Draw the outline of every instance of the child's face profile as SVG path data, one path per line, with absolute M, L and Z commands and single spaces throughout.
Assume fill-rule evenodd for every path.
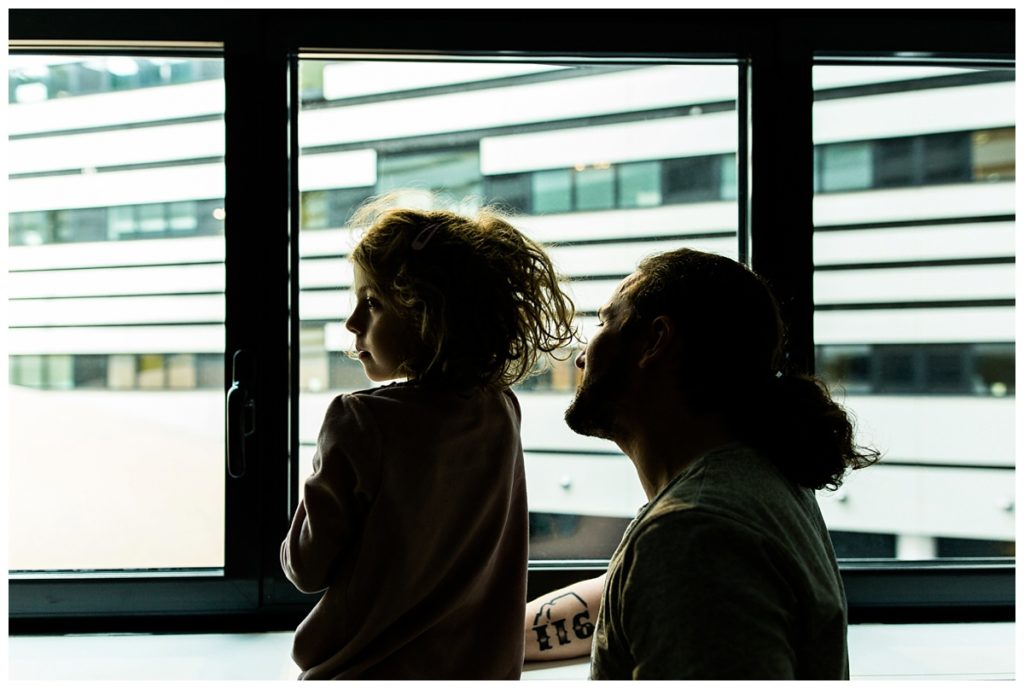
M 406 324 L 384 296 L 368 282 L 364 271 L 357 262 L 354 266 L 354 278 L 353 289 L 356 299 L 356 305 L 346 322 L 346 329 L 355 334 L 355 346 L 366 375 L 370 380 L 378 382 L 404 377 L 397 369 L 407 357 L 411 335 Z

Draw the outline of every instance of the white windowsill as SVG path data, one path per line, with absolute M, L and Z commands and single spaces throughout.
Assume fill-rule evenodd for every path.
M 292 632 L 241 634 L 16 636 L 8 640 L 10 680 L 115 680 L 120 679 L 143 680 L 294 680 L 298 671 L 289 656 Z M 854 625 L 849 630 L 852 679 L 1014 679 L 1015 673 L 1014 623 L 981 623 L 977 624 L 891 625 Z M 523 680 L 587 679 L 588 660 L 566 661 L 528 665 Z

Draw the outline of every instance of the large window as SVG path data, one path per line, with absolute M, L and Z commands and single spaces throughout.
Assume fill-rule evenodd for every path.
M 515 225 L 547 246 L 576 304 L 584 338 L 595 328 L 597 309 L 644 255 L 684 245 L 737 257 L 736 157 L 738 68 L 735 64 L 630 66 L 606 62 L 583 66 L 495 63 L 301 60 L 299 80 L 309 90 L 298 121 L 301 152 L 298 183 L 304 202 L 311 194 L 342 195 L 348 199 L 402 189 L 411 204 L 423 203 L 423 192 L 432 192 L 457 210 L 472 212 L 485 202 L 506 209 Z M 612 443 L 574 435 L 561 421 L 578 381 L 571 352 L 564 352 L 546 370 L 520 384 L 531 525 L 532 559 L 607 558 L 645 498 L 631 464 Z M 340 215 L 327 223 L 307 211 L 300 240 L 300 406 L 301 478 L 309 474 L 316 435 L 330 399 L 339 392 L 369 387 L 359 365 L 344 355 L 354 344 L 343 323 L 350 306 L 351 266 L 344 260 L 353 240 Z
M 881 464 L 853 475 L 839 493 L 820 499 L 828 524 L 839 531 L 887 537 L 886 546 L 873 548 L 874 555 L 910 559 L 1015 555 L 1014 353 L 1014 76 L 1012 70 L 995 70 L 878 66 L 817 66 L 814 71 L 816 94 L 814 129 L 817 154 L 814 251 L 815 337 L 818 370 L 857 419 L 861 437 L 876 444 L 885 453 Z M 847 536 L 836 540 L 839 556 L 857 556 L 860 541 Z
M 9 59 L 9 217 L 8 286 L 10 540 L 9 567 L 16 571 L 219 568 L 224 566 L 224 385 L 223 94 L 222 60 L 36 55 Z
M 11 630 L 110 628 L 241 627 L 291 629 L 315 601 L 284 580 L 277 558 L 331 396 L 367 386 L 360 365 L 347 357 L 351 235 L 345 226 L 354 209 L 370 196 L 401 187 L 414 205 L 437 193 L 458 211 L 494 203 L 549 250 L 575 300 L 584 337 L 593 329 L 598 306 L 646 254 L 688 245 L 747 261 L 771 280 L 791 321 L 790 352 L 798 366 L 815 367 L 856 417 L 860 435 L 884 451 L 884 459 L 820 501 L 841 561 L 853 618 L 879 612 L 970 619 L 1013 616 L 1015 144 L 1012 11 L 585 11 L 61 10 L 10 11 L 7 201 L 10 598 Z M 608 442 L 574 436 L 560 421 L 578 382 L 570 351 L 519 386 L 530 505 L 531 592 L 598 574 L 644 497 L 631 462 Z

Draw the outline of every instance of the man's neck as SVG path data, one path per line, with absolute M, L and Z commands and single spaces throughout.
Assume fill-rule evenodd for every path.
M 692 416 L 680 404 L 673 407 L 662 407 L 637 416 L 638 422 L 630 424 L 630 428 L 617 442 L 620 448 L 633 462 L 646 495 L 650 499 L 659 493 L 678 475 L 709 451 L 736 441 L 736 436 L 727 431 L 722 418 L 715 416 Z

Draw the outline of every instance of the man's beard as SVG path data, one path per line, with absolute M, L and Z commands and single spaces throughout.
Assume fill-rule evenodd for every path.
M 611 365 L 602 374 L 585 381 L 580 387 L 565 413 L 565 421 L 569 428 L 578 434 L 613 440 L 620 434 L 619 410 L 627 385 L 627 368 L 610 361 Z

